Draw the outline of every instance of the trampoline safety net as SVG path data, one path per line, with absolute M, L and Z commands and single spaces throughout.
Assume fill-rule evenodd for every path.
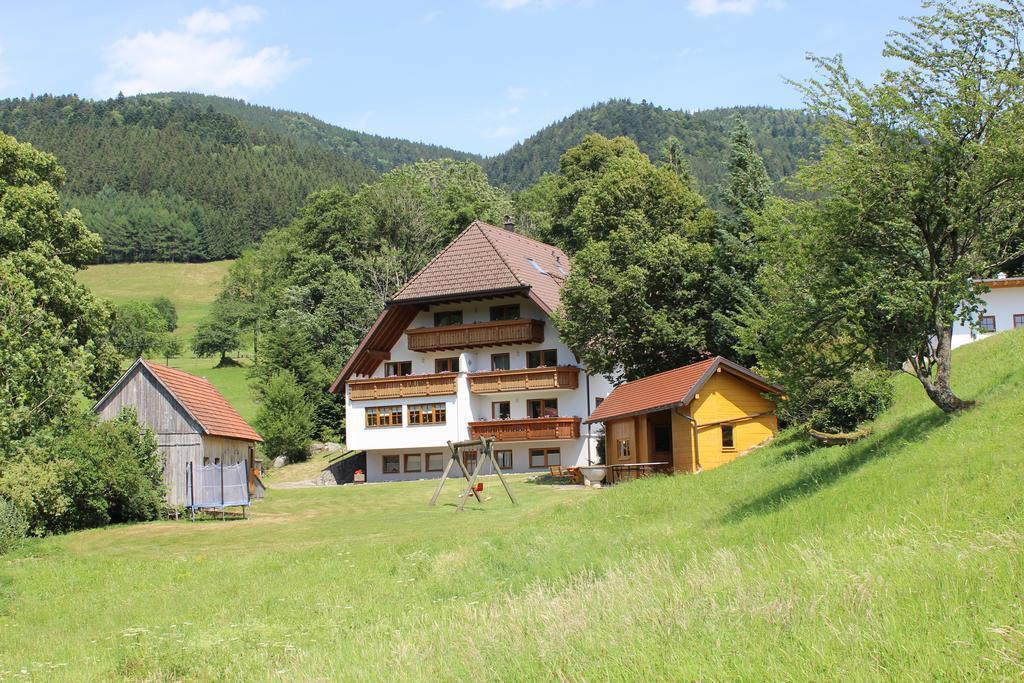
M 187 466 L 187 493 L 186 498 L 189 502 L 187 507 L 196 508 L 218 508 L 232 506 L 244 506 L 250 504 L 246 463 L 240 462 L 229 465 L 207 465 L 194 468 L 190 462 Z

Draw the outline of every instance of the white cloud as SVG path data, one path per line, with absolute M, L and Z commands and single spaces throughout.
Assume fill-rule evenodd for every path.
M 529 92 L 526 87 L 516 86 L 509 86 L 507 90 L 508 98 L 513 101 L 521 101 L 527 98 Z
M 240 28 L 263 19 L 263 9 L 251 6 L 238 6 L 222 11 L 201 9 L 181 20 L 179 29 L 156 32 L 145 31 L 117 40 L 104 52 L 105 70 L 95 81 L 98 94 L 108 96 L 121 91 L 127 95 L 166 90 L 187 90 L 221 94 L 240 95 L 269 88 L 284 79 L 300 63 L 291 58 L 287 46 L 270 46 L 251 50 L 237 34 Z
M 760 5 L 775 8 L 780 8 L 784 6 L 784 0 L 689 0 L 687 8 L 690 12 L 701 17 L 724 13 L 737 14 L 749 14 Z
M 419 19 L 420 23 L 427 24 L 431 23 L 441 15 L 441 11 L 430 11 L 420 16 Z

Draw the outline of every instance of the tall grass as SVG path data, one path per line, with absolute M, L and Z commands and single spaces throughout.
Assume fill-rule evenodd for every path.
M 37 541 L 0 563 L 0 677 L 26 673 L 43 678 L 378 680 L 443 678 L 602 680 L 1016 679 L 1024 674 L 1024 334 L 1008 332 L 956 351 L 955 388 L 979 405 L 960 416 L 943 416 L 909 377 L 899 383 L 896 405 L 876 422 L 871 436 L 847 447 L 814 450 L 796 433 L 720 469 L 693 476 L 650 479 L 601 491 L 562 491 L 516 479 L 521 506 L 514 508 L 499 495 L 458 515 L 452 508 L 455 487 L 448 487 L 443 506 L 428 508 L 431 482 L 270 492 L 250 521 L 152 524 L 93 531 Z

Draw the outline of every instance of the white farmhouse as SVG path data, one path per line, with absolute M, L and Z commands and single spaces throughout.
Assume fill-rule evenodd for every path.
M 978 329 L 972 329 L 960 322 L 954 324 L 952 343 L 953 348 L 969 343 L 985 335 L 1016 328 L 1024 327 L 1024 277 L 1010 277 L 1000 274 L 1000 276 L 992 279 L 983 279 L 975 281 L 988 287 L 990 291 L 982 296 L 984 311 L 979 321 Z
M 596 460 L 597 428 L 581 423 L 613 388 L 603 376 L 590 374 L 560 337 L 549 317 L 559 304 L 559 294 L 569 270 L 569 260 L 561 250 L 515 233 L 510 220 L 503 229 L 476 220 L 419 272 L 392 299 L 345 364 L 330 391 L 345 391 L 347 446 L 366 453 L 367 481 L 407 480 L 440 476 L 447 442 L 487 436 L 496 438 L 495 451 L 503 470 L 516 472 L 547 471 L 550 466 L 575 467 Z

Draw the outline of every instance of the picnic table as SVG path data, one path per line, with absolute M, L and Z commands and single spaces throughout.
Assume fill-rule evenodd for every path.
M 607 465 L 603 466 L 607 471 L 607 480 L 610 485 L 622 481 L 630 481 L 656 473 L 669 473 L 671 466 L 671 462 L 647 462 L 643 463 L 628 463 Z

